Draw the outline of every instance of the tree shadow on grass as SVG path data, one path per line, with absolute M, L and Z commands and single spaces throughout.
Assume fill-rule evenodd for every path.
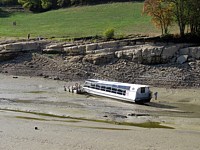
M 10 16 L 11 14 L 11 12 L 6 11 L 1 8 L 0 9 L 0 18 L 5 18 Z

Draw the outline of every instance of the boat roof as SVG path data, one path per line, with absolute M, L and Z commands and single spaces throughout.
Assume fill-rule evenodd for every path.
M 136 84 L 124 83 L 120 82 L 108 81 L 103 80 L 91 79 L 89 79 L 85 81 L 88 81 L 98 83 L 107 84 L 118 85 L 125 86 L 129 86 L 137 88 L 142 87 L 150 87 L 147 85 Z

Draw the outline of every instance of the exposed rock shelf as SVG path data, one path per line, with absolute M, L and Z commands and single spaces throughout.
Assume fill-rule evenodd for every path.
M 154 43 L 146 43 L 136 42 L 138 40 L 130 39 L 128 40 L 115 41 L 96 43 L 61 43 L 46 41 L 28 41 L 8 43 L 2 43 L 0 46 L 0 72 L 16 75 L 41 76 L 68 81 L 71 80 L 83 80 L 89 78 L 99 78 L 134 83 L 148 84 L 156 86 L 185 87 L 200 87 L 200 76 L 199 72 L 200 68 L 200 47 L 192 44 Z

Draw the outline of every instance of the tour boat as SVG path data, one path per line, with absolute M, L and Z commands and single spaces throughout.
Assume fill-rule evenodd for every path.
M 83 90 L 86 92 L 90 94 L 102 96 L 111 98 L 116 99 L 132 102 L 139 103 L 143 103 L 150 102 L 151 98 L 151 92 L 148 85 L 133 84 L 125 83 L 108 81 L 92 79 L 87 79 L 89 80 L 86 80 L 83 86 Z

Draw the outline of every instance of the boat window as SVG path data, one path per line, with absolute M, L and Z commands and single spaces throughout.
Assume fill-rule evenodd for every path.
M 112 88 L 117 88 L 119 86 L 117 85 L 112 85 Z
M 123 95 L 123 90 L 119 89 L 117 90 L 117 94 Z
M 95 88 L 95 84 L 93 82 L 91 85 L 91 88 Z
M 84 87 L 90 87 L 91 85 L 91 83 L 89 82 L 85 82 Z
M 97 89 L 103 91 L 114 93 L 121 95 L 126 95 L 126 90 L 130 90 L 131 88 L 130 86 L 119 85 L 113 84 L 113 85 L 101 83 L 96 82 L 91 80 L 92 81 L 88 80 L 90 81 L 86 81 L 84 85 L 84 87 L 89 87 L 95 89 Z M 142 91 L 142 90 L 144 91 L 145 89 L 141 89 L 141 93 Z M 134 91 L 134 88 L 132 88 L 133 89 Z
M 117 92 L 117 89 L 116 88 L 112 88 L 112 91 L 110 92 L 115 93 Z
M 96 84 L 96 89 L 100 89 L 100 85 L 98 84 Z
M 118 89 L 117 92 L 117 94 L 121 95 L 125 95 L 126 94 L 126 90 L 124 90 Z
M 105 91 L 105 86 L 101 86 L 101 90 L 104 91 Z
M 130 86 L 126 86 L 118 85 L 118 88 L 128 90 L 130 90 Z
M 141 93 L 145 93 L 145 87 L 141 87 Z
M 106 91 L 111 92 L 111 87 L 106 87 Z

